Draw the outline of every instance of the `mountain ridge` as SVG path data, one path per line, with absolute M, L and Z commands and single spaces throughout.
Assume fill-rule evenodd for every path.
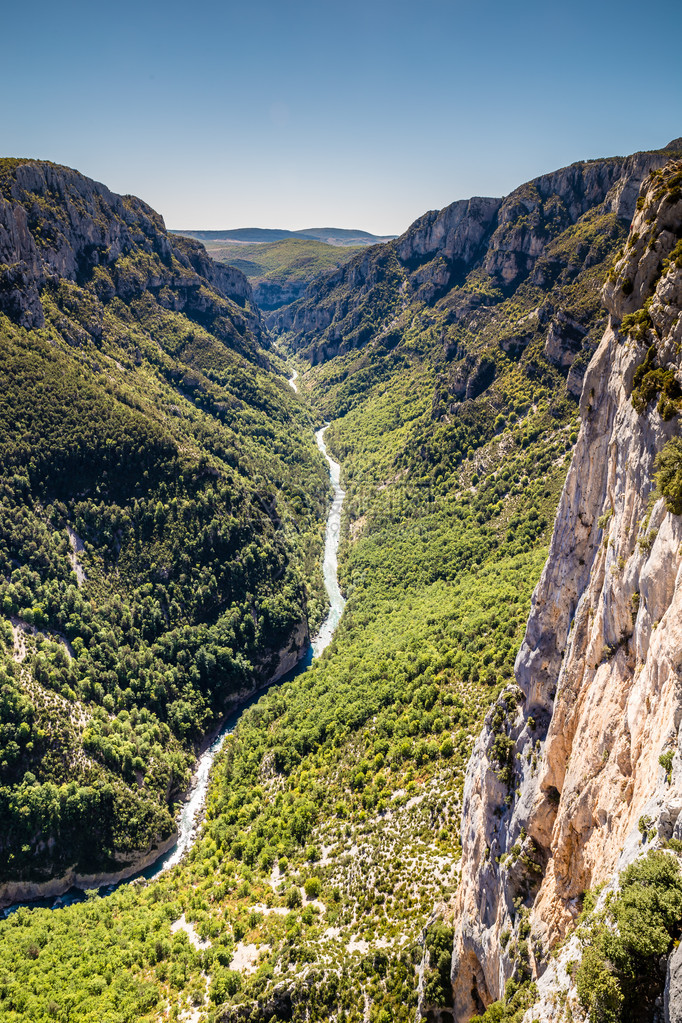
M 172 229 L 172 233 L 193 237 L 199 240 L 209 242 L 229 241 L 239 243 L 265 243 L 293 238 L 323 241 L 328 244 L 341 246 L 348 245 L 367 245 L 394 239 L 395 235 L 380 236 L 361 230 L 324 227 L 299 230 L 256 228 L 245 228 L 218 230 L 186 230 Z
M 664 150 L 578 163 L 527 182 L 502 199 L 476 197 L 456 202 L 418 218 L 400 237 L 382 246 L 370 248 L 354 257 L 340 270 L 311 285 L 308 293 L 291 305 L 268 315 L 267 322 L 272 329 L 291 336 L 294 348 L 305 352 L 309 345 L 312 358 L 322 360 L 339 351 L 361 346 L 375 328 L 376 313 L 387 331 L 403 307 L 415 302 L 431 305 L 465 283 L 467 275 L 478 269 L 486 282 L 501 288 L 505 295 L 522 284 L 542 257 L 548 241 L 573 225 L 590 210 L 604 204 L 601 212 L 625 223 L 633 214 L 640 183 L 650 167 L 665 164 L 674 141 Z M 463 293 L 448 311 L 451 320 L 461 320 L 486 302 L 485 289 L 478 284 L 478 292 Z

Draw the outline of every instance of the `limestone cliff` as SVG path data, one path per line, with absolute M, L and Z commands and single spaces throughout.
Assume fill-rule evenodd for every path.
M 474 335 L 480 328 L 480 311 L 502 296 L 510 296 L 527 281 L 548 293 L 564 273 L 563 285 L 573 282 L 579 273 L 600 264 L 610 240 L 615 250 L 617 233 L 632 217 L 639 188 L 649 170 L 663 165 L 672 153 L 682 149 L 679 139 L 661 151 L 577 163 L 526 183 L 503 199 L 474 197 L 422 215 L 399 239 L 360 252 L 343 268 L 313 283 L 303 297 L 270 315 L 267 322 L 279 332 L 289 332 L 296 347 L 306 352 L 312 363 L 321 362 L 365 344 L 372 337 L 401 328 L 401 318 L 409 323 L 411 311 L 440 303 L 447 312 L 447 322 L 466 325 Z M 574 325 L 556 324 L 549 340 L 548 358 L 568 372 L 594 322 L 586 303 L 574 313 L 581 319 Z M 578 395 L 584 369 L 594 346 L 588 347 L 588 355 L 568 383 L 569 390 Z M 588 215 L 593 218 L 568 245 L 564 234 Z M 476 281 L 466 279 L 474 272 L 480 275 Z M 566 294 L 555 298 L 565 304 Z
M 43 327 L 45 320 L 40 295 L 48 282 L 63 278 L 83 286 L 91 283 L 101 304 L 117 298 L 129 301 L 150 291 L 164 307 L 180 312 L 212 329 L 223 341 L 234 341 L 246 352 L 265 340 L 260 314 L 252 305 L 251 287 L 241 272 L 212 261 L 199 241 L 167 233 L 161 216 L 135 196 L 118 196 L 104 186 L 71 169 L 46 162 L 29 160 L 4 160 L 0 162 L 0 311 L 25 328 Z
M 680 429 L 682 361 L 682 161 L 673 161 L 648 175 L 637 203 L 629 238 L 603 293 L 610 322 L 586 373 L 581 402 L 582 426 L 557 514 L 548 560 L 534 595 L 527 630 L 515 666 L 516 682 L 490 711 L 466 773 L 462 827 L 462 878 L 455 905 L 455 942 L 452 970 L 456 1020 L 463 1021 L 503 994 L 506 980 L 524 969 L 539 977 L 546 971 L 550 949 L 571 929 L 586 889 L 612 878 L 642 849 L 641 817 L 660 840 L 682 834 L 682 554 L 682 517 L 669 510 L 672 500 L 655 490 L 656 457 Z M 559 1019 L 546 1006 L 543 1012 L 532 1010 L 526 1018 Z M 626 183 L 617 201 L 631 202 Z M 658 760 L 671 753 L 670 773 Z

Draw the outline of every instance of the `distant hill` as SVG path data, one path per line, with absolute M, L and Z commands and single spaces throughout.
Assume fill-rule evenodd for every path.
M 326 228 L 309 228 L 295 234 L 299 236 L 306 236 L 313 237 L 332 245 L 350 245 L 355 246 L 370 245 L 392 240 L 397 235 L 377 236 L 365 231 L 348 229 Z
M 264 244 L 292 238 L 319 240 L 333 246 L 366 246 L 392 240 L 396 235 L 379 236 L 360 230 L 323 227 L 292 231 L 281 229 L 249 228 L 201 231 L 188 230 L 172 232 L 202 240 L 210 250 L 216 244 L 228 242 L 247 244 L 253 243 Z
M 260 309 L 273 311 L 301 297 L 308 286 L 322 275 L 339 269 L 356 254 L 366 250 L 367 246 L 334 245 L 312 238 L 293 236 L 267 243 L 257 242 L 250 243 L 230 241 L 207 243 L 213 259 L 241 271 L 249 279 L 255 300 Z

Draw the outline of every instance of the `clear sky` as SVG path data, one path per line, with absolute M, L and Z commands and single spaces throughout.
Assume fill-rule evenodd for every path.
M 679 59 L 682 5 L 678 0 L 637 0 L 478 0 L 220 0 L 118 0 L 112 3 L 84 0 L 4 4 L 1 20 L 1 155 L 38 157 L 73 166 L 121 193 L 136 193 L 161 212 L 170 228 L 339 226 L 397 234 L 422 212 L 474 194 L 503 195 L 527 179 L 577 160 L 659 147 L 682 134 L 682 76 Z

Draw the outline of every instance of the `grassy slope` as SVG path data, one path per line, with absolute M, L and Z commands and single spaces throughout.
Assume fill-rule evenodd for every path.
M 269 281 L 281 284 L 308 282 L 320 274 L 341 267 L 361 249 L 348 246 L 335 246 L 319 241 L 293 238 L 270 243 L 240 244 L 221 243 L 209 246 L 212 258 L 240 269 L 254 285 L 262 281 Z

